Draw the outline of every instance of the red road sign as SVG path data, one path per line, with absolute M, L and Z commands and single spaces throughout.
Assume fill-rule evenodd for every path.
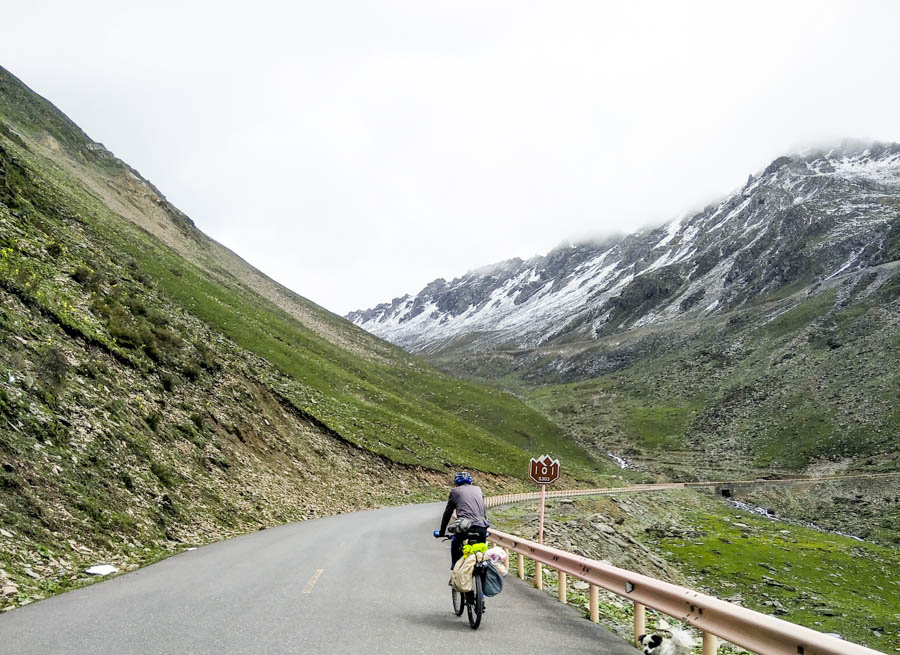
M 537 484 L 548 484 L 556 481 L 559 476 L 560 468 L 559 461 L 551 459 L 549 455 L 545 455 L 537 459 L 532 458 L 530 462 L 530 476 Z

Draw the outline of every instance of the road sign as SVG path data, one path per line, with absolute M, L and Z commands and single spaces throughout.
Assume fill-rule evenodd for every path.
M 530 475 L 533 480 L 541 486 L 541 497 L 539 525 L 538 543 L 543 544 L 543 533 L 545 508 L 546 490 L 546 485 L 555 481 L 559 478 L 560 465 L 558 460 L 551 459 L 550 456 L 545 454 L 539 458 L 531 458 L 530 463 Z M 542 575 L 540 571 L 540 565 L 538 564 L 536 570 L 538 576 Z
M 545 455 L 537 459 L 533 458 L 530 461 L 530 477 L 537 483 L 542 485 L 552 483 L 558 479 L 560 470 L 560 465 L 558 460 L 551 459 L 549 455 Z

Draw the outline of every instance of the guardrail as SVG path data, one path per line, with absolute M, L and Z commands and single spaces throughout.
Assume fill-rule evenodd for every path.
M 859 479 L 867 479 L 887 477 L 900 475 L 900 472 L 885 472 L 881 473 L 871 473 L 848 475 L 831 475 L 811 477 L 791 478 L 757 478 L 750 480 L 713 481 L 691 482 L 687 482 L 683 483 L 685 487 L 696 487 L 726 485 L 747 484 L 767 484 L 790 483 L 808 483 L 813 484 L 826 482 Z
M 535 585 L 540 590 L 543 585 L 543 564 L 555 568 L 558 576 L 558 597 L 561 602 L 567 603 L 568 576 L 590 584 L 589 606 L 591 621 L 599 622 L 599 589 L 604 589 L 634 603 L 634 639 L 646 631 L 645 607 L 649 607 L 697 628 L 703 632 L 703 655 L 715 655 L 718 649 L 718 639 L 722 638 L 759 655 L 885 655 L 877 651 L 846 641 L 679 586 L 491 529 L 488 540 L 517 554 L 517 573 L 519 578 L 525 579 L 524 558 L 528 557 L 535 562 Z M 681 484 L 667 485 L 637 485 L 639 487 L 547 492 L 547 497 L 561 497 L 684 488 Z M 497 495 L 486 499 L 486 504 L 491 507 L 504 504 L 539 499 L 540 493 Z
M 663 483 L 659 484 L 642 484 L 625 487 L 620 487 L 550 491 L 546 491 L 546 498 L 552 498 L 593 495 L 603 495 L 619 493 L 682 489 L 685 487 L 685 483 Z M 500 505 L 541 499 L 541 492 L 526 492 L 528 493 L 509 494 L 487 497 L 485 501 L 487 507 L 492 507 Z

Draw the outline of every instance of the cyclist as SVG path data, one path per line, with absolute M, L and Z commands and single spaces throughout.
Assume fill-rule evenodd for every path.
M 439 534 L 446 534 L 446 530 L 451 517 L 455 510 L 458 519 L 468 519 L 472 525 L 467 534 L 470 541 L 477 542 L 485 542 L 487 537 L 487 529 L 490 525 L 486 515 L 485 503 L 481 488 L 473 484 L 471 474 L 467 472 L 458 472 L 454 478 L 455 487 L 451 490 L 448 501 L 443 514 Z M 451 541 L 451 569 L 462 555 L 464 535 L 459 535 Z

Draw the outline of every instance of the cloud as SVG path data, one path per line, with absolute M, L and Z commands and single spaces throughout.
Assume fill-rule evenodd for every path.
M 89 8 L 44 0 L 4 10 L 13 29 L 0 43 L 4 64 L 148 178 L 210 234 L 295 291 L 339 313 L 416 291 L 436 276 L 449 278 L 492 262 L 544 252 L 568 238 L 628 231 L 675 217 L 742 184 L 748 175 L 783 153 L 852 136 L 900 141 L 900 48 L 893 32 L 900 18 L 900 4 L 888 2 L 703 3 L 420 3 L 255 3 L 226 9 L 219 3 L 157 3 L 152 7 L 93 2 Z

